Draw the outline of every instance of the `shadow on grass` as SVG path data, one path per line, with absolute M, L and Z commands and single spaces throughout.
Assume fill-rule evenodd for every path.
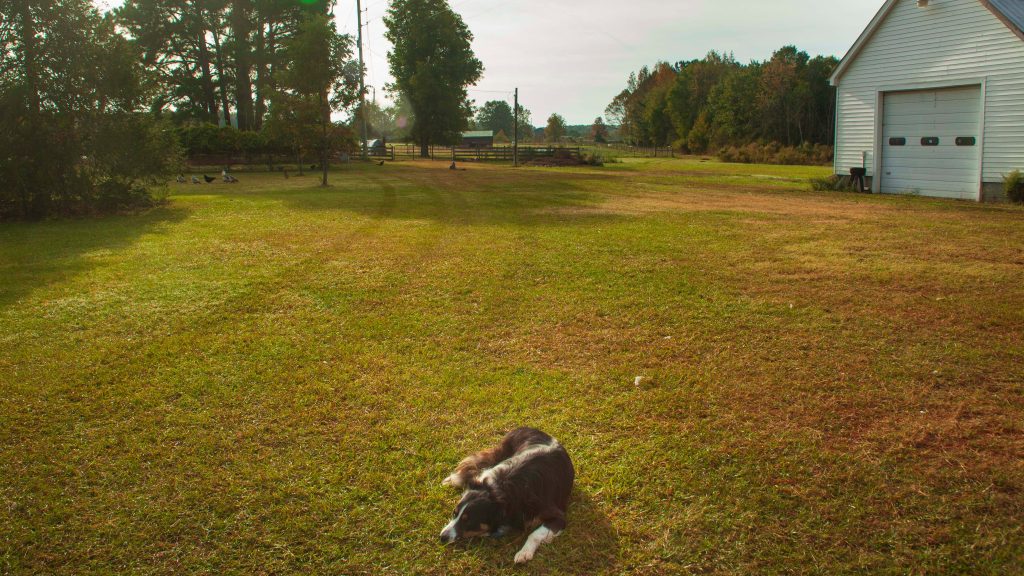
M 286 206 L 300 210 L 349 212 L 378 219 L 427 220 L 453 225 L 471 225 L 513 223 L 523 225 L 562 225 L 615 218 L 620 216 L 597 210 L 605 195 L 595 190 L 595 184 L 614 177 L 608 174 L 594 173 L 484 170 L 457 172 L 412 166 L 357 172 L 350 180 L 335 179 L 333 187 L 326 189 L 306 189 L 280 195 Z
M 112 216 L 72 220 L 61 220 L 32 223 L 26 222 L 0 224 L 0 296 L 0 310 L 8 308 L 38 289 L 67 280 L 98 265 L 98 259 L 88 257 L 97 252 L 122 249 L 158 227 L 184 220 L 189 212 L 181 207 L 162 206 L 140 214 Z
M 590 575 L 614 573 L 619 562 L 619 541 L 608 517 L 592 496 L 577 487 L 574 491 L 568 514 L 568 524 L 566 530 L 551 543 L 542 545 L 534 559 L 528 564 L 525 574 L 569 574 Z M 498 567 L 511 567 L 516 553 L 526 540 L 526 533 L 515 533 L 501 540 L 487 539 L 470 543 L 464 546 L 464 553 L 475 557 L 487 565 Z

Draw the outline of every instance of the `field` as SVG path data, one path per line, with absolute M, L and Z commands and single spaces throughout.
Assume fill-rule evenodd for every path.
M 810 192 L 806 180 L 829 169 L 727 165 L 691 160 L 628 160 L 602 168 L 534 169 L 476 166 L 454 173 L 442 161 L 339 168 L 329 189 L 316 188 L 314 178 L 242 173 L 240 185 L 175 186 L 169 204 L 142 214 L 0 227 L 0 573 L 305 574 L 1024 574 L 1024 209 L 917 198 Z M 444 548 L 436 540 L 458 498 L 439 483 L 464 454 L 487 446 L 515 425 L 535 425 L 558 437 L 573 455 L 579 475 L 567 531 L 524 569 L 511 563 L 522 536 Z

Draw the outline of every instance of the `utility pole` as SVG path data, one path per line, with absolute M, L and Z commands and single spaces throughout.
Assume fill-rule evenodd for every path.
M 516 88 L 514 98 L 514 124 L 513 153 L 514 167 L 518 167 L 518 149 L 519 127 L 519 115 L 518 92 L 518 88 Z
M 365 87 L 365 69 L 363 53 L 363 41 L 362 37 L 363 31 L 362 17 L 361 0 L 356 0 L 357 13 L 358 39 L 358 54 L 360 70 L 360 113 L 362 124 L 362 136 L 361 157 L 366 161 L 368 154 L 368 138 L 366 112 Z

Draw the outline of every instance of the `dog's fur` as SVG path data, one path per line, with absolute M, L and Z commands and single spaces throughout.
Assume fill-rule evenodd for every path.
M 502 536 L 512 529 L 535 529 L 515 558 L 516 563 L 525 563 L 532 559 L 540 545 L 552 541 L 566 527 L 566 515 L 575 475 L 570 457 L 558 441 L 541 431 L 529 428 L 519 428 L 507 434 L 498 446 L 467 457 L 442 484 L 466 490 L 450 521 L 441 534 L 442 542 L 447 543 L 464 538 L 483 535 Z

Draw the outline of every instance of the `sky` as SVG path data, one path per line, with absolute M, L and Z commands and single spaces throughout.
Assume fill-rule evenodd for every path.
M 468 92 L 478 105 L 488 100 L 512 100 L 512 91 L 518 86 L 521 104 L 531 111 L 534 125 L 543 125 L 550 114 L 559 112 L 569 124 L 590 124 L 624 87 L 630 73 L 660 60 L 672 62 L 703 57 L 708 51 L 731 52 L 741 62 L 767 59 L 777 49 L 790 43 L 812 55 L 843 56 L 883 3 L 879 0 L 449 0 L 454 10 L 461 15 L 474 35 L 473 49 L 486 68 L 482 80 Z M 382 19 L 389 0 L 364 0 L 364 54 L 367 66 L 367 83 L 375 88 L 368 95 L 383 104 L 388 102 L 384 87 L 391 81 L 385 56 L 391 47 L 385 38 Z M 334 11 L 340 32 L 357 35 L 355 0 L 339 0 Z M 120 5 L 119 0 L 95 0 L 99 6 Z

